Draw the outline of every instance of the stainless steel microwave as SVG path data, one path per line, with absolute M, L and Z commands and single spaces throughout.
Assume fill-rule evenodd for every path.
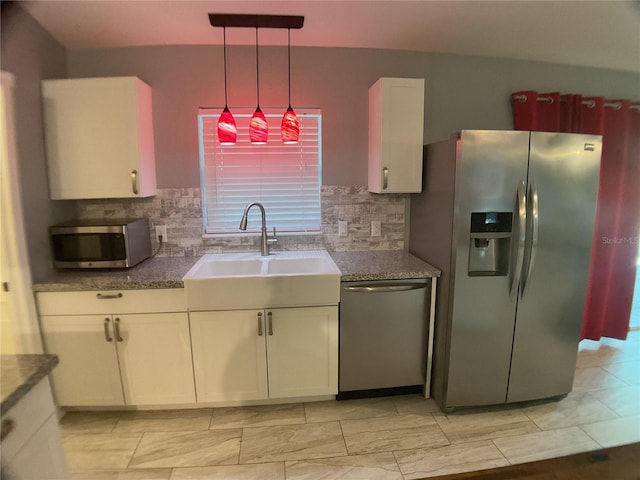
M 53 263 L 56 268 L 122 268 L 131 267 L 151 256 L 151 240 L 149 222 L 147 218 L 132 220 L 86 221 L 73 221 L 51 226 L 49 231 L 53 255 Z

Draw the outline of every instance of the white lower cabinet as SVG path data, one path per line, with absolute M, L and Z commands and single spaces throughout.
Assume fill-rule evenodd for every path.
M 2 478 L 12 479 L 31 480 L 65 480 L 69 478 L 63 445 L 51 392 L 49 380 L 45 377 L 29 391 L 13 406 L 7 411 L 2 412 L 2 430 L 3 435 L 1 448 L 2 460 Z
M 41 324 L 46 350 L 59 356 L 59 364 L 52 374 L 58 406 L 142 405 L 192 403 L 195 399 L 188 318 L 187 313 L 148 313 L 144 314 L 102 315 L 51 315 L 41 316 Z
M 338 356 L 338 311 L 336 306 L 323 307 L 281 308 L 254 310 L 190 312 L 194 369 L 198 402 L 233 401 L 328 395 L 337 394 Z

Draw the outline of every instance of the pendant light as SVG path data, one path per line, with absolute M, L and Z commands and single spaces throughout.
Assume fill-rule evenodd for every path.
M 256 27 L 256 75 L 257 97 L 257 107 L 250 121 L 249 128 L 249 135 L 251 143 L 255 145 L 262 145 L 267 143 L 268 133 L 268 125 L 265 116 L 260 108 L 259 89 L 259 67 L 258 44 L 258 27 Z
M 237 129 L 235 120 L 228 107 L 227 100 L 227 65 L 226 42 L 226 27 L 223 27 L 223 41 L 224 63 L 224 80 L 225 102 L 225 106 L 219 118 L 217 126 L 217 131 L 219 143 L 222 145 L 235 145 L 237 138 Z
M 283 116 L 281 124 L 281 135 L 282 141 L 286 144 L 297 144 L 299 139 L 300 131 L 300 123 L 291 105 L 291 72 L 290 49 L 290 28 L 288 28 L 288 94 L 289 104 L 287 109 Z

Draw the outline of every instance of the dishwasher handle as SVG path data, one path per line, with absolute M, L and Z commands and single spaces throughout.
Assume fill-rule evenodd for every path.
M 348 286 L 343 288 L 347 291 L 354 292 L 371 292 L 373 293 L 378 292 L 391 292 L 406 291 L 413 290 L 424 289 L 428 287 L 428 283 L 409 283 L 407 284 L 368 286 L 365 285 L 361 286 Z

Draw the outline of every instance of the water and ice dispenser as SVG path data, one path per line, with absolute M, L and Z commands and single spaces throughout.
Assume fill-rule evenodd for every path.
M 512 230 L 512 212 L 472 212 L 471 217 L 469 252 L 469 263 L 468 272 L 469 276 L 506 276 L 509 272 L 509 266 Z

